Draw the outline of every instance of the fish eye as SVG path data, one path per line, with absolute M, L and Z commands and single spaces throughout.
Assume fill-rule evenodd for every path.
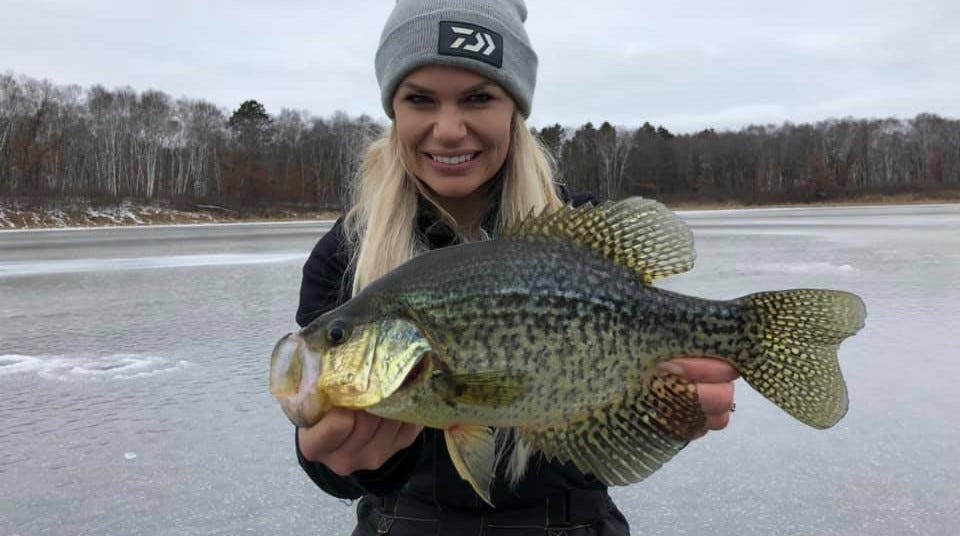
M 349 337 L 350 333 L 350 327 L 345 321 L 338 319 L 330 323 L 327 329 L 326 334 L 327 342 L 334 346 L 339 345 L 346 341 Z

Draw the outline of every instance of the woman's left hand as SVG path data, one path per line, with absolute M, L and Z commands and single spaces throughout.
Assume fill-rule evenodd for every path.
M 660 365 L 665 369 L 681 376 L 695 383 L 701 407 L 706 417 L 705 429 L 697 437 L 701 437 L 711 430 L 722 430 L 727 426 L 734 408 L 734 381 L 740 376 L 734 368 L 725 362 L 717 359 L 701 357 L 686 357 L 673 359 Z

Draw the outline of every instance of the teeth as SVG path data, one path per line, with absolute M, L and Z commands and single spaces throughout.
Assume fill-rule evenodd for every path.
M 435 155 L 431 155 L 434 161 L 444 164 L 451 165 L 461 164 L 470 160 L 474 157 L 473 153 L 466 154 L 452 157 L 447 157 Z

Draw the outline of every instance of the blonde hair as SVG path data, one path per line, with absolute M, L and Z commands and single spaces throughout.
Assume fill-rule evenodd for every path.
M 392 125 L 388 132 L 368 147 L 354 195 L 354 204 L 345 219 L 346 238 L 352 247 L 353 294 L 420 253 L 429 248 L 416 234 L 418 200 L 420 195 L 435 206 L 440 214 L 463 239 L 467 239 L 454 220 L 431 197 L 419 180 L 406 170 L 402 161 L 400 143 L 395 129 Z M 539 140 L 529 131 L 521 114 L 515 111 L 512 122 L 510 151 L 503 169 L 499 215 L 494 234 L 504 227 L 515 225 L 530 213 L 559 208 L 562 203 L 554 189 L 552 159 Z

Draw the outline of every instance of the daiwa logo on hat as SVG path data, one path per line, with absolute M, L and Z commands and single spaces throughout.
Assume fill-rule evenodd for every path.
M 503 39 L 501 35 L 489 29 L 469 23 L 440 21 L 438 54 L 465 57 L 481 61 L 499 68 L 502 66 L 503 50 Z

